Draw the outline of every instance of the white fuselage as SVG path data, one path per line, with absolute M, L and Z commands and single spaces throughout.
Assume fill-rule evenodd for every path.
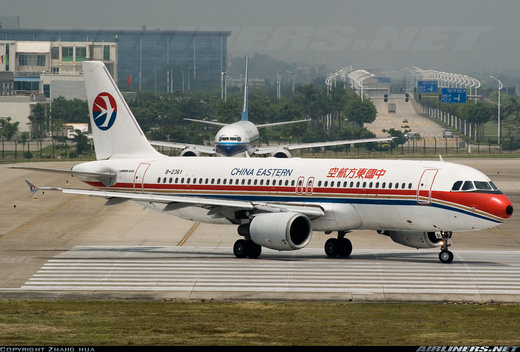
M 272 206 L 278 203 L 319 206 L 325 212 L 324 216 L 310 217 L 314 230 L 323 231 L 366 229 L 416 231 L 467 231 L 492 227 L 508 219 L 506 208 L 511 203 L 497 190 L 451 190 L 456 181 L 476 181 L 488 184 L 491 180 L 482 173 L 472 168 L 447 162 L 431 161 L 315 159 L 239 158 L 202 158 L 160 157 L 148 160 L 127 159 L 96 161 L 78 165 L 72 170 L 97 172 L 110 170 L 117 173 L 117 179 L 113 187 L 105 187 L 99 182 L 86 181 L 93 186 L 110 190 L 246 201 Z M 212 223 L 230 223 L 230 210 L 223 216 L 202 206 L 182 206 L 169 210 L 165 204 L 145 202 L 145 206 L 191 220 Z
M 253 146 L 251 144 L 259 139 L 259 132 L 256 126 L 251 121 L 239 121 L 226 126 L 225 126 L 219 130 L 215 137 L 214 143 L 216 151 L 220 154 L 227 156 L 231 156 L 245 152 L 251 153 Z

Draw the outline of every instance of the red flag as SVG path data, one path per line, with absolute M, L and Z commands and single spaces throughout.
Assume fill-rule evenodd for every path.
M 130 74 L 127 79 L 126 81 L 128 86 L 129 85 L 130 86 L 132 82 L 132 75 Z

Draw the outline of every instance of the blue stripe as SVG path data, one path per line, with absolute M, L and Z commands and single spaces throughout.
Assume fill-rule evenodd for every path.
M 402 206 L 409 206 L 432 207 L 451 211 L 500 224 L 504 222 L 453 206 L 450 206 L 432 201 L 431 205 L 422 205 L 418 204 L 415 198 L 410 200 L 396 199 L 375 199 L 367 198 L 363 199 L 357 198 L 334 198 L 320 197 L 302 198 L 302 196 L 286 197 L 288 196 L 260 196 L 248 195 L 240 196 L 201 194 L 190 194 L 190 196 L 197 196 L 218 199 L 218 198 L 256 202 L 294 202 L 296 201 L 300 203 L 325 203 L 348 204 L 373 205 Z M 181 196 L 184 194 L 178 194 Z

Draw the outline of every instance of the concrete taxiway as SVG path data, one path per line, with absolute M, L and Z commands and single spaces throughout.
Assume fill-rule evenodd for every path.
M 0 268 L 0 298 L 62 298 L 225 299 L 309 299 L 342 300 L 520 302 L 520 296 L 520 243 L 519 222 L 516 213 L 503 225 L 487 230 L 455 234 L 451 242 L 455 258 L 452 264 L 441 264 L 438 260 L 438 250 L 416 250 L 398 245 L 373 231 L 359 231 L 348 235 L 355 247 L 349 259 L 328 259 L 322 247 L 329 236 L 316 232 L 310 244 L 302 250 L 293 252 L 279 252 L 265 249 L 258 260 L 236 259 L 231 250 L 237 237 L 235 226 L 198 224 L 148 210 L 130 202 L 105 208 L 104 200 L 49 191 L 37 193 L 35 198 L 30 197 L 24 178 L 40 186 L 85 188 L 84 184 L 76 179 L 56 174 L 10 169 L 5 165 L 0 165 Z M 474 167 L 486 173 L 511 200 L 517 213 L 520 208 L 520 184 L 517 180 L 520 161 L 516 159 L 445 159 Z M 69 162 L 33 163 L 32 166 L 67 169 L 76 163 Z

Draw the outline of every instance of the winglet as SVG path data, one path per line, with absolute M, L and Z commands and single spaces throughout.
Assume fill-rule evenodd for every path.
M 441 154 L 439 154 L 440 161 L 443 162 L 444 161 Z
M 242 116 L 241 120 L 243 121 L 247 121 L 248 119 L 248 58 L 246 55 L 246 63 L 245 76 L 244 95 L 244 102 Z
M 30 193 L 29 196 L 31 197 L 40 189 L 35 185 L 30 182 L 31 181 L 25 180 L 27 184 L 28 184 L 30 189 Z

